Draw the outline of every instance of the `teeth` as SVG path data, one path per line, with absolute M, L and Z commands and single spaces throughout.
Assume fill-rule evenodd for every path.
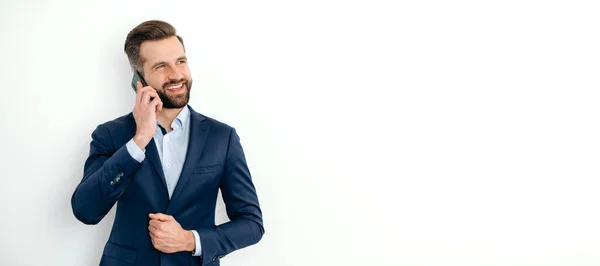
M 178 85 L 172 86 L 167 87 L 167 89 L 178 89 L 182 87 L 183 85 L 183 83 Z

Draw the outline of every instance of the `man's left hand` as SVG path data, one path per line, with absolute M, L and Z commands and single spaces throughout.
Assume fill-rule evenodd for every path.
M 187 251 L 194 252 L 195 248 L 195 241 L 193 233 L 190 231 L 183 229 L 173 216 L 167 215 L 160 213 L 149 214 L 150 220 L 148 228 L 153 246 L 158 250 L 165 253 L 173 253 L 183 251 Z

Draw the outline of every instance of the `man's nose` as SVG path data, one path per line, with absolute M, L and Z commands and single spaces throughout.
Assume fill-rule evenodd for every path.
M 171 68 L 167 76 L 169 79 L 170 80 L 177 80 L 177 81 L 183 78 L 183 74 L 176 68 Z

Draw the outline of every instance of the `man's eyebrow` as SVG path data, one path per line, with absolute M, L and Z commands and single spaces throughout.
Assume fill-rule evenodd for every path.
M 151 69 L 156 67 L 157 66 L 161 64 L 162 64 L 166 63 L 163 61 L 159 61 L 161 62 L 158 62 L 152 65 L 151 68 Z
M 151 68 L 155 68 L 157 66 L 161 64 L 165 64 L 167 62 L 161 61 L 159 62 L 158 62 L 152 65 Z M 178 58 L 177 57 L 177 61 L 182 60 L 186 60 L 187 62 L 187 58 L 186 56 L 182 56 Z

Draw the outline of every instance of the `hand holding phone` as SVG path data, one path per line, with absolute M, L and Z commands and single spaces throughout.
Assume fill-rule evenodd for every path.
M 134 140 L 138 147 L 143 150 L 153 137 L 156 131 L 157 117 L 157 112 L 161 112 L 163 104 L 160 99 L 156 90 L 149 86 L 144 85 L 143 79 L 135 81 L 132 80 L 132 85 L 136 94 L 136 101 L 133 109 L 133 113 L 136 124 L 136 133 L 134 137 Z M 134 78 L 135 80 L 135 73 Z
M 146 82 L 142 76 L 138 71 L 134 71 L 131 83 L 131 85 L 135 93 L 136 92 L 137 94 L 138 88 L 138 82 L 141 82 L 142 86 L 140 87 L 144 87 L 148 86 Z M 151 97 L 150 100 L 150 102 L 155 98 Z

